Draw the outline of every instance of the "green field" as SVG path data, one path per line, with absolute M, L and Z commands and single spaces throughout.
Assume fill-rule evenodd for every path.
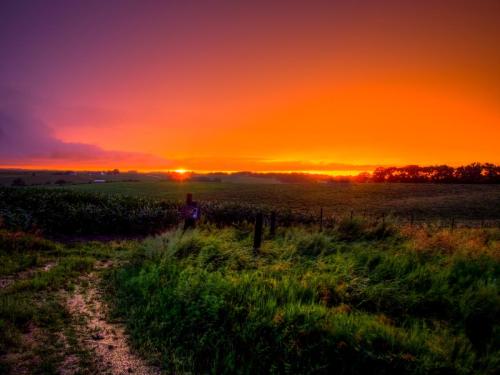
M 0 188 L 0 373 L 52 374 L 56 373 L 229 374 L 496 374 L 500 365 L 500 243 L 498 187 L 492 185 L 318 184 L 153 183 L 115 183 L 44 188 L 22 187 Z M 194 230 L 183 231 L 179 205 L 188 191 L 202 203 L 203 219 Z M 262 247 L 253 249 L 254 218 L 258 210 L 268 214 L 270 209 L 277 209 L 280 224 L 274 237 L 265 223 Z M 417 225 L 397 219 L 411 212 L 427 223 L 440 218 L 462 220 L 462 225 L 485 217 L 492 225 L 481 228 Z M 336 213 L 336 220 L 327 221 L 320 232 L 317 219 L 318 208 L 325 207 L 325 216 Z M 374 220 L 374 215 L 391 212 L 396 215 Z M 313 216 L 299 214 L 312 211 Z
M 447 221 L 451 219 L 474 221 L 478 223 L 482 220 L 500 220 L 500 186 L 494 185 L 416 184 L 363 184 L 347 183 L 325 184 L 257 184 L 178 182 L 116 182 L 118 183 L 72 185 L 65 187 L 72 190 L 88 192 L 97 192 L 109 194 L 122 194 L 141 197 L 150 197 L 170 200 L 183 201 L 187 192 L 194 193 L 194 200 L 229 202 L 285 208 L 302 212 L 318 213 L 322 206 L 326 215 L 347 215 L 352 209 L 355 215 L 369 215 L 392 214 L 406 218 L 412 213 L 418 220 L 439 219 Z
M 205 224 L 194 231 L 175 230 L 139 241 L 101 243 L 57 244 L 29 234 L 0 231 L 0 280 L 0 371 L 13 374 L 22 373 L 123 373 L 113 369 L 117 362 L 111 355 L 116 345 L 85 316 L 71 308 L 71 301 L 78 300 L 95 302 L 97 288 L 102 290 L 99 304 L 106 303 L 110 310 L 105 320 L 125 322 L 132 351 L 164 373 L 271 374 L 328 374 L 334 372 L 345 374 L 495 374 L 500 364 L 500 233 L 498 229 L 443 229 L 396 228 L 389 223 L 374 225 L 357 219 L 344 219 L 334 228 L 318 233 L 317 229 L 299 226 L 279 229 L 275 237 L 266 236 L 262 247 L 256 253 L 252 247 L 252 226 L 220 229 Z M 94 349 L 102 336 L 106 342 L 106 355 Z

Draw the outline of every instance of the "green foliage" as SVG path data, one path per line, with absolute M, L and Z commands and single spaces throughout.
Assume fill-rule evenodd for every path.
M 388 223 L 383 232 L 356 221 L 319 234 L 297 227 L 279 231 L 274 239 L 265 241 L 258 257 L 253 256 L 251 236 L 236 229 L 200 229 L 183 233 L 179 231 L 145 241 L 129 265 L 109 273 L 106 282 L 116 315 L 125 318 L 133 343 L 143 354 L 153 358 L 169 372 L 216 373 L 395 373 L 459 373 L 495 373 L 500 360 L 499 290 L 500 261 L 496 254 L 498 234 L 492 232 L 481 246 L 481 256 L 461 241 L 454 242 L 452 251 L 444 254 L 439 250 L 421 251 L 421 244 L 414 241 L 415 234 L 395 233 Z M 426 234 L 431 238 L 443 235 L 438 232 Z M 480 230 L 470 236 L 483 236 Z M 456 232 L 458 239 L 464 234 Z

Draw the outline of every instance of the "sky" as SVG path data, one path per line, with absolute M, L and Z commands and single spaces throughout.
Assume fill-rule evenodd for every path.
M 499 163 L 500 115 L 500 0 L 430 0 L 231 1 L 71 0 L 56 1 L 2 0 L 0 4 L 0 166 L 21 168 L 158 170 L 183 169 L 202 171 L 317 171 L 352 174 L 382 165 L 441 164 L 459 165 L 476 161 Z

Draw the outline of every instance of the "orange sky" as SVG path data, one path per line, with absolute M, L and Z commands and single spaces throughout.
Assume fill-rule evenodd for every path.
M 454 165 L 478 161 L 500 162 L 497 144 L 500 134 L 500 2 L 493 0 L 419 2 L 366 0 L 357 2 L 323 1 L 281 3 L 256 1 L 243 6 L 227 1 L 201 3 L 188 1 L 161 5 L 156 2 L 120 2 L 114 5 L 91 1 L 70 7 L 60 6 L 1 4 L 8 21 L 1 24 L 0 45 L 7 53 L 0 72 L 3 103 L 0 108 L 0 146 L 5 143 L 0 165 L 81 169 L 87 168 L 164 169 L 284 171 L 303 170 L 336 171 L 364 171 L 379 165 L 430 164 L 443 163 Z

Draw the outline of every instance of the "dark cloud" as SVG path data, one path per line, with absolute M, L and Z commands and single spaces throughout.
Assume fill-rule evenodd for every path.
M 139 168 L 167 168 L 171 166 L 171 162 L 163 158 L 148 154 L 142 153 L 105 150 L 96 145 L 63 141 L 55 138 L 50 127 L 36 115 L 35 107 L 36 101 L 33 97 L 16 90 L 8 89 L 0 89 L 0 165 L 63 165 L 67 163 L 75 166 L 82 165 L 108 166 L 113 165 Z

